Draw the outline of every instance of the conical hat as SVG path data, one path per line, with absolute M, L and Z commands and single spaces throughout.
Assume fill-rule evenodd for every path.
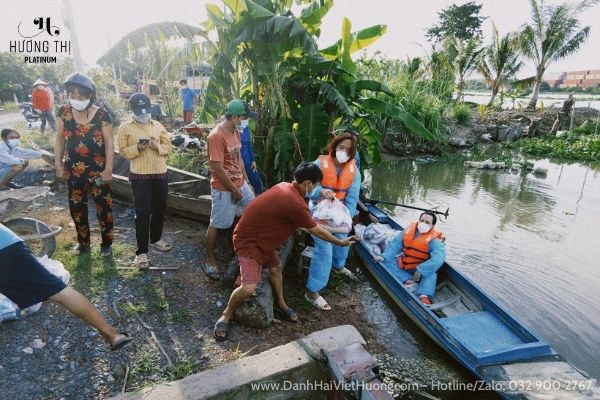
M 48 86 L 48 84 L 42 80 L 41 79 L 37 79 L 34 83 L 33 86 L 42 85 L 44 85 Z

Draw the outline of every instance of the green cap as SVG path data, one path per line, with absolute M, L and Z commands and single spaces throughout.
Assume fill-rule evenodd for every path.
M 238 116 L 246 115 L 246 112 L 244 104 L 242 100 L 238 99 L 234 99 L 227 104 L 226 109 L 226 113 L 227 115 Z

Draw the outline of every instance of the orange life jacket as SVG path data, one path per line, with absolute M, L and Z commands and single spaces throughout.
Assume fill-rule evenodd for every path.
M 323 174 L 323 178 L 321 184 L 324 189 L 331 189 L 339 200 L 344 200 L 354 180 L 356 173 L 356 164 L 354 159 L 350 160 L 344 164 L 339 174 L 333 158 L 328 155 L 323 155 L 319 157 L 320 163 L 320 168 Z
M 444 237 L 440 231 L 433 229 L 426 233 L 422 233 L 415 239 L 415 235 L 417 227 L 417 223 L 413 223 L 403 231 L 403 252 L 401 256 L 397 257 L 397 262 L 400 269 L 413 269 L 423 262 L 430 258 L 429 247 L 429 242 L 434 239 L 438 239 L 443 241 Z

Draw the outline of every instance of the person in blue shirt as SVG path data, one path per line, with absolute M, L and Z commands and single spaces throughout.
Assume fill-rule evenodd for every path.
M 181 89 L 180 90 L 180 95 L 182 100 L 183 106 L 183 110 L 184 122 L 189 125 L 192 122 L 193 118 L 194 107 L 198 100 L 198 94 L 192 89 L 187 86 L 187 80 L 183 78 L 180 82 Z
M 437 277 L 437 272 L 444 262 L 445 258 L 444 235 L 435 229 L 437 218 L 434 213 L 427 211 L 420 215 L 418 223 L 413 223 L 395 237 L 387 246 L 381 256 L 375 256 L 374 259 L 379 262 L 383 261 L 385 267 L 399 281 L 407 288 L 411 288 L 418 282 L 417 293 L 422 303 L 428 306 L 432 304 L 431 299 L 435 292 Z
M 258 172 L 253 150 L 251 133 L 248 124 L 250 118 L 254 119 L 258 119 L 258 113 L 252 112 L 249 108 L 247 103 L 243 101 L 248 119 L 241 121 L 241 126 L 243 129 L 241 135 L 241 153 L 246 173 L 250 183 L 253 188 L 255 196 L 257 196 L 263 192 L 263 188 L 261 180 L 260 173 Z
M 319 166 L 323 173 L 323 178 L 320 185 L 311 192 L 309 207 L 313 210 L 317 203 L 324 199 L 331 199 L 335 197 L 342 201 L 349 211 L 351 215 L 355 215 L 358 201 L 361 179 L 361 175 L 354 159 L 356 152 L 356 139 L 349 133 L 343 133 L 331 139 L 328 145 L 328 154 L 319 157 L 314 163 Z M 327 312 L 332 308 L 319 293 L 327 284 L 331 271 L 344 275 L 355 280 L 354 274 L 344 266 L 348 256 L 349 248 L 337 246 L 322 240 L 313 235 L 314 249 L 309 270 L 305 299 L 319 309 Z M 340 239 L 346 238 L 347 234 L 339 233 L 334 235 Z
M 110 325 L 86 297 L 74 289 L 66 285 L 57 277 L 48 271 L 25 245 L 21 239 L 4 225 L 0 223 L 0 292 L 20 308 L 24 309 L 40 302 L 49 300 L 62 305 L 70 312 L 100 332 L 113 351 L 122 348 L 131 341 L 131 337 L 126 333 L 119 333 L 114 327 Z

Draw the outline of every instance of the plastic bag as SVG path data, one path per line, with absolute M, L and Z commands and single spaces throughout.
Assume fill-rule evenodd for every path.
M 352 217 L 347 207 L 338 199 L 335 198 L 331 200 L 327 199 L 321 201 L 317 204 L 313 213 L 313 217 L 328 230 L 333 233 L 349 233 L 352 228 Z
M 0 293 L 0 323 L 5 320 L 10 320 L 17 319 L 22 316 L 30 315 L 40 310 L 42 303 L 40 302 L 20 311 L 18 306 Z M 67 285 L 70 279 L 70 274 L 61 262 L 48 258 L 46 254 L 44 257 L 36 257 L 38 261 L 51 273 L 59 278 Z
M 48 258 L 45 254 L 43 257 L 37 257 L 37 260 L 51 273 L 56 276 L 64 282 L 62 283 L 68 284 L 70 280 L 70 274 L 65 268 L 63 264 L 59 261 L 52 259 Z

